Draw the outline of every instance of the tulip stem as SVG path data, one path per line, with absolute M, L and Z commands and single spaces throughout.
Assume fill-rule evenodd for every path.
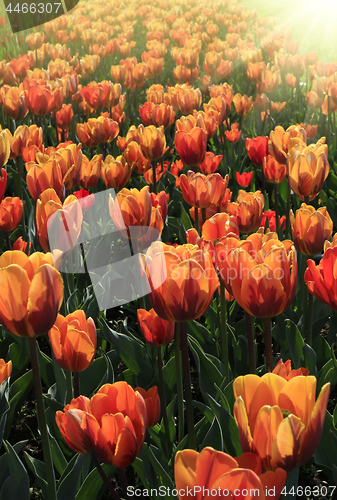
M 228 345 L 227 330 L 226 305 L 225 292 L 225 288 L 221 280 L 220 282 L 220 299 L 221 305 L 220 303 L 221 311 L 221 344 L 223 367 L 223 374 L 226 381 L 226 385 L 228 385 L 230 381 L 229 363 L 228 356 Z
M 153 180 L 153 190 L 154 194 L 157 194 L 157 187 L 156 170 L 156 161 L 152 161 L 151 164 L 152 164 Z
M 272 372 L 273 367 L 272 348 L 271 319 L 270 317 L 266 317 L 268 318 L 264 318 L 264 327 L 265 347 L 265 351 L 266 369 L 268 373 Z
M 181 442 L 184 436 L 184 415 L 183 396 L 182 373 L 181 361 L 180 340 L 179 323 L 176 323 L 175 328 L 175 341 L 174 339 L 175 347 L 175 360 L 176 374 L 177 386 L 178 408 L 178 441 Z
M 256 373 L 255 358 L 254 337 L 253 327 L 252 320 L 252 316 L 248 313 L 245 310 L 245 315 L 247 334 L 248 347 L 249 365 L 249 371 L 252 375 Z
M 187 322 L 180 322 L 180 335 L 181 347 L 183 372 L 184 384 L 186 407 L 187 424 L 188 436 L 188 447 L 192 449 L 196 449 L 193 412 L 192 393 L 191 386 L 190 367 L 188 347 L 187 328 Z
M 79 372 L 75 372 L 73 373 L 74 377 L 74 397 L 76 398 L 80 396 L 80 381 Z
M 36 338 L 29 337 L 29 342 L 30 358 L 32 370 L 34 387 L 37 406 L 37 412 L 39 427 L 41 435 L 43 454 L 46 472 L 46 477 L 48 485 L 49 500 L 57 500 L 56 491 L 55 476 L 47 427 L 41 382 L 38 357 L 37 344 Z
M 194 208 L 195 214 L 195 223 L 196 229 L 198 233 L 199 236 L 200 234 L 199 217 L 198 207 L 196 207 Z
M 124 496 L 126 500 L 128 496 L 128 489 L 127 491 L 128 485 L 124 468 L 122 469 L 118 468 L 118 472 L 121 488 Z
M 308 311 L 308 325 L 307 332 L 306 343 L 310 346 L 312 346 L 312 333 L 313 313 L 313 296 L 309 291 Z
M 202 212 L 201 231 L 202 229 L 202 227 L 205 222 L 206 222 L 206 208 L 202 208 L 201 210 Z
M 278 206 L 277 189 L 277 185 L 278 184 L 274 183 L 274 204 L 275 212 L 276 228 L 276 232 L 279 238 L 279 221 Z
M 72 372 L 68 370 L 66 370 L 66 379 L 67 393 L 67 397 L 66 399 L 67 403 L 70 403 L 73 398 L 73 389 L 72 376 Z
M 287 195 L 286 214 L 286 232 L 285 236 L 287 240 L 288 239 L 290 238 L 290 215 L 289 217 L 290 209 L 290 184 L 288 179 L 287 190 Z
M 161 408 L 162 413 L 164 422 L 165 435 L 167 443 L 167 453 L 170 449 L 169 426 L 167 413 L 166 402 L 165 387 L 164 383 L 163 368 L 162 363 L 161 346 L 157 346 L 157 355 L 158 367 L 159 385 Z
M 94 451 L 91 455 L 97 470 L 99 473 L 104 482 L 112 496 L 115 500 L 121 500 L 120 496 L 117 493 L 109 480 L 100 464 L 100 463 Z
M 11 242 L 9 236 L 9 232 L 7 231 L 5 231 L 5 236 L 6 240 L 7 250 L 10 250 L 8 251 L 12 250 L 12 247 Z

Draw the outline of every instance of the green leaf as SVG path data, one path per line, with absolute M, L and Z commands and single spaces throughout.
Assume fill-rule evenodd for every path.
M 66 405 L 66 395 L 67 391 L 66 376 L 63 369 L 60 367 L 55 358 L 54 353 L 52 353 L 52 362 L 56 383 L 57 394 L 57 399 L 59 400 L 61 404 Z
M 307 344 L 305 344 L 302 349 L 304 358 L 304 366 L 310 370 L 310 375 L 312 375 L 316 376 L 316 364 L 317 356 L 315 352 L 312 347 L 311 347 Z
M 77 491 L 78 482 L 84 462 L 88 460 L 90 464 L 91 459 L 90 455 L 78 454 L 74 463 L 73 468 L 69 471 L 67 475 L 63 476 L 62 479 L 58 482 L 57 495 L 57 500 L 75 500 L 76 495 Z
M 48 485 L 45 466 L 45 463 L 39 460 L 32 457 L 25 451 L 25 460 L 27 465 L 34 475 L 38 484 L 42 490 L 45 498 L 47 499 L 49 498 L 48 493 Z
M 305 344 L 300 332 L 297 326 L 288 318 L 287 323 L 286 336 L 288 345 L 290 350 L 292 366 L 294 369 L 298 369 L 300 366 L 300 359 L 302 355 L 302 350 Z
M 319 443 L 314 455 L 314 459 L 317 464 L 321 466 L 324 466 L 324 470 L 331 479 L 332 477 L 332 466 L 337 464 L 337 433 L 335 428 L 334 428 L 332 415 L 326 409 L 325 420 L 322 435 Z
M 30 496 L 29 489 L 29 476 L 22 462 L 13 447 L 6 441 L 3 442 L 5 450 L 6 448 L 9 470 L 9 475 L 3 484 L 0 494 L 0 500 L 29 500 Z
M 149 458 L 151 462 L 158 480 L 159 486 L 164 486 L 171 489 L 174 488 L 174 483 L 168 472 L 164 467 L 164 464 L 167 463 L 164 455 L 162 450 L 153 446 L 148 447 L 149 453 Z
M 220 386 L 222 382 L 224 377 L 215 365 L 205 353 L 202 349 L 199 343 L 193 338 L 189 336 L 189 343 L 197 368 L 198 374 L 198 378 L 201 391 L 205 397 L 206 393 L 210 394 L 215 394 L 215 389 L 214 384 Z
M 80 380 L 81 394 L 90 397 L 104 384 L 113 382 L 113 369 L 110 358 L 105 352 L 101 350 L 102 357 L 96 358 L 92 364 L 85 370 L 80 373 Z
M 3 485 L 5 481 L 8 477 L 10 473 L 9 470 L 9 463 L 8 454 L 6 451 L 0 458 L 0 485 Z M 22 449 L 28 442 L 28 440 L 24 440 L 26 441 L 21 441 L 15 444 L 13 447 L 16 453 L 19 454 Z
M 181 221 L 184 227 L 185 231 L 192 228 L 193 227 L 190 216 L 189 215 L 186 211 L 182 203 L 180 201 L 179 203 L 181 210 L 181 215 L 180 213 L 181 218 Z
M 106 489 L 106 487 L 101 477 L 96 468 L 94 468 L 86 478 L 82 484 L 74 500 L 100 500 L 104 493 Z M 105 464 L 101 464 L 102 469 L 110 480 L 112 479 L 115 473 L 117 468 L 114 466 Z
M 26 350 L 27 349 L 24 349 L 22 345 L 16 342 L 14 342 L 9 346 L 8 353 L 8 359 L 11 359 L 14 367 L 15 367 L 16 373 L 21 371 L 24 370 L 29 360 L 29 356 Z
M 289 492 L 290 490 L 293 491 L 297 491 L 298 482 L 299 474 L 299 468 L 296 468 L 287 474 L 287 478 L 285 486 L 287 493 L 284 497 L 285 500 L 293 500 L 297 496 Z M 295 488 L 292 490 L 290 489 Z
M 49 438 L 52 457 L 54 465 L 59 474 L 62 475 L 63 472 L 67 465 L 67 462 L 57 441 L 51 434 L 49 431 Z
M 209 446 L 219 451 L 223 451 L 223 439 L 222 432 L 219 426 L 219 423 L 216 417 L 214 415 L 213 421 L 201 445 L 201 449 L 205 448 L 205 447 Z
M 153 471 L 150 461 L 148 457 L 148 448 L 145 446 L 143 446 L 141 451 L 138 456 L 132 464 L 133 468 L 140 479 L 142 484 L 146 489 L 157 488 L 158 486 L 157 482 L 157 478 Z

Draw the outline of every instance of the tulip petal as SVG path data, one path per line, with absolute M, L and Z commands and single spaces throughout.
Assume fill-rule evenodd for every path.
M 282 412 L 278 406 L 263 406 L 258 413 L 254 429 L 253 440 L 257 451 L 262 460 L 264 470 L 265 469 L 270 469 L 270 461 L 272 454 L 272 445 L 277 433 L 278 428 L 283 420 Z
M 29 336 L 33 337 L 34 333 L 33 329 L 27 320 L 27 306 L 30 287 L 30 283 L 26 271 L 14 263 L 5 268 L 0 269 L 0 321 L 3 327 L 12 333 L 21 336 Z
M 238 500 L 252 500 L 258 498 L 261 500 L 265 499 L 263 488 L 259 478 L 251 469 L 236 469 L 224 474 L 217 479 L 210 488 L 213 490 L 229 490 L 229 498 L 232 497 Z M 204 500 L 210 500 L 216 498 L 223 499 L 224 495 L 213 496 L 210 491 L 210 494 L 204 496 Z
M 179 492 L 180 489 L 186 490 L 188 488 L 193 488 L 196 484 L 196 474 L 197 460 L 199 456 L 198 452 L 194 450 L 187 449 L 176 453 L 174 468 L 175 482 L 176 486 Z
M 272 458 L 270 462 L 272 468 L 275 469 L 280 467 L 289 472 L 297 466 L 297 462 L 300 445 L 301 435 L 305 427 L 299 418 L 291 414 L 282 421 L 277 431 L 277 434 L 272 446 Z
M 287 477 L 286 471 L 281 468 L 278 468 L 274 471 L 268 471 L 263 474 L 259 475 L 259 478 L 262 484 L 265 495 L 266 500 L 274 500 L 279 498 L 286 481 Z
M 255 446 L 252 437 L 249 425 L 248 418 L 244 402 L 241 396 L 234 402 L 234 415 L 239 431 L 240 444 L 243 452 L 251 452 L 249 451 L 255 452 Z

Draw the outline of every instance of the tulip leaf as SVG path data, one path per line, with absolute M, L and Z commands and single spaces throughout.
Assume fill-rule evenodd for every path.
M 148 450 L 146 446 L 143 446 L 141 451 L 138 455 L 135 460 L 132 464 L 134 470 L 140 479 L 142 484 L 145 489 L 157 488 L 157 477 L 153 474 L 153 470 L 149 459 L 148 458 Z
M 67 391 L 66 378 L 64 370 L 60 367 L 56 360 L 53 351 L 52 354 L 52 362 L 56 383 L 56 395 L 55 399 L 59 400 L 65 407 L 66 401 L 66 395 Z
M 77 491 L 78 482 L 84 462 L 89 461 L 90 464 L 91 459 L 90 455 L 78 454 L 75 461 L 73 468 L 69 471 L 67 475 L 63 476 L 58 482 L 57 495 L 57 500 L 75 500 L 76 495 Z
M 107 489 L 101 477 L 96 468 L 94 468 L 86 478 L 82 484 L 74 500 L 100 500 Z M 117 469 L 115 466 L 105 464 L 101 464 L 102 469 L 110 480 L 112 479 Z
M 164 467 L 164 465 L 167 461 L 164 454 L 162 450 L 153 446 L 148 447 L 149 453 L 149 458 L 151 462 L 158 480 L 159 486 L 164 486 L 171 489 L 174 488 L 174 483 L 168 472 Z M 166 497 L 170 497 L 167 494 Z
M 26 365 L 27 365 L 30 358 L 26 350 L 22 345 L 16 342 L 14 342 L 9 346 L 8 353 L 8 359 L 11 359 L 14 367 L 15 367 L 16 371 L 16 372 L 20 372 L 25 369 Z
M 30 496 L 29 489 L 29 476 L 23 464 L 14 448 L 6 441 L 3 442 L 4 446 L 6 450 L 9 469 L 9 475 L 3 484 L 0 493 L 0 500 L 29 500 Z
M 176 394 L 176 385 L 177 379 L 176 370 L 175 357 L 173 356 L 166 364 L 163 368 L 163 374 L 166 394 Z
M 10 406 L 8 402 L 8 388 L 9 384 L 8 379 L 5 379 L 0 385 L 0 446 L 1 446 L 5 430 L 6 421 L 7 419 L 7 415 L 10 409 Z
M 337 427 L 337 404 L 334 409 L 333 416 L 333 424 L 336 429 Z
M 127 336 L 119 333 L 110 328 L 104 319 L 102 317 L 99 321 L 103 328 L 105 338 L 115 347 L 121 359 L 137 379 L 137 384 L 140 386 L 148 386 L 153 378 L 154 374 L 153 365 L 147 354 L 144 346 Z
M 10 473 L 9 472 L 9 463 L 8 454 L 6 451 L 0 458 L 0 485 L 3 485 L 5 481 L 8 477 Z M 28 440 L 24 441 L 17 442 L 13 447 L 14 450 L 18 455 L 22 449 L 28 442 Z
M 332 478 L 332 466 L 337 464 L 337 432 L 334 427 L 332 415 L 326 409 L 325 420 L 322 435 L 319 443 L 317 447 L 314 455 L 314 459 L 315 463 L 319 465 L 324 467 L 324 470 L 328 477 Z
M 189 336 L 189 344 L 194 358 L 198 373 L 198 377 L 200 389 L 203 395 L 210 394 L 215 394 L 215 389 L 214 384 L 220 386 L 223 380 L 223 375 L 202 349 L 200 345 L 194 338 Z
M 103 355 L 102 357 L 96 358 L 90 366 L 85 370 L 80 373 L 80 380 L 81 394 L 86 396 L 91 397 L 97 388 L 101 386 L 103 380 L 107 379 L 107 369 L 110 371 L 110 366 L 108 366 L 106 358 Z M 112 380 L 112 373 L 110 372 L 108 376 L 110 376 L 110 380 Z
M 312 347 L 307 344 L 305 344 L 302 349 L 303 354 L 304 358 L 304 367 L 308 368 L 310 372 L 310 375 L 312 375 L 316 376 L 317 374 L 316 364 L 317 356 L 315 352 Z
M 216 348 L 215 350 L 216 345 L 215 341 L 210 337 L 210 333 L 208 329 L 204 326 L 194 320 L 188 322 L 188 332 L 195 340 L 199 342 L 200 346 L 208 353 L 211 354 L 216 355 Z M 207 310 L 210 311 L 210 308 Z
M 51 358 L 45 354 L 45 353 L 40 350 L 38 343 L 37 342 L 38 356 L 39 364 L 41 377 L 44 383 L 47 387 L 49 387 L 55 383 L 55 379 L 53 367 Z
M 182 203 L 180 201 L 179 203 L 181 211 L 180 215 L 182 224 L 183 224 L 185 232 L 193 227 L 190 217 L 187 213 Z
M 326 362 L 326 360 L 330 358 L 330 347 L 328 343 L 322 336 L 323 335 L 317 335 L 315 339 L 313 341 L 313 347 L 317 356 L 317 358 L 316 365 L 318 370 L 319 370 L 323 367 Z
M 209 446 L 219 451 L 223 451 L 223 440 L 222 431 L 219 425 L 219 423 L 216 417 L 214 415 L 213 421 L 201 445 L 201 449 L 205 448 L 205 447 Z
M 300 359 L 302 355 L 302 350 L 305 344 L 300 332 L 297 326 L 289 319 L 286 320 L 287 324 L 286 335 L 287 341 L 290 351 L 292 366 L 294 369 L 298 369 L 300 366 Z
M 295 468 L 287 474 L 287 478 L 286 483 L 284 489 L 284 496 L 281 497 L 285 500 L 292 500 L 296 497 L 296 493 L 298 484 L 299 474 L 299 468 Z
M 26 452 L 24 454 L 26 463 L 29 468 L 34 475 L 38 484 L 42 490 L 45 498 L 47 499 L 49 498 L 48 491 L 48 485 L 46 473 L 45 463 L 31 456 Z
M 51 434 L 49 431 L 49 436 L 50 446 L 53 462 L 57 471 L 61 476 L 67 465 L 67 462 L 57 441 Z

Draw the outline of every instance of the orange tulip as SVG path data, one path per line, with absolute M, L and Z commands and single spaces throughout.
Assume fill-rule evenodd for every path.
M 259 227 L 262 215 L 264 204 L 264 197 L 260 191 L 252 192 L 246 192 L 243 190 L 239 190 L 239 194 L 236 201 L 228 203 L 228 213 L 237 217 L 240 232 L 246 234 L 253 232 Z
M 54 355 L 57 362 L 60 367 L 67 370 L 77 372 L 85 370 L 92 362 L 94 358 L 96 350 L 96 329 L 95 324 L 92 318 L 86 319 L 86 313 L 82 310 L 78 310 L 65 317 L 60 314 L 57 317 L 55 323 L 49 332 L 49 339 L 52 345 Z
M 296 251 L 291 240 L 281 242 L 275 237 L 275 233 L 270 233 L 264 237 L 257 234 L 253 235 L 242 244 L 237 240 L 217 244 L 216 249 L 218 267 L 223 281 L 227 289 L 235 298 L 241 307 L 252 316 L 267 318 L 280 314 L 289 307 L 295 295 L 297 280 L 297 264 Z
M 241 132 L 238 127 L 238 123 L 232 123 L 231 125 L 231 129 L 229 130 L 225 130 L 225 136 L 228 141 L 235 144 L 236 143 L 238 142 L 241 136 Z
M 109 143 L 113 141 L 119 132 L 119 126 L 117 122 L 103 116 L 96 118 L 90 118 L 87 122 L 83 123 L 78 123 L 76 126 L 76 130 L 79 140 L 87 147 L 93 147 L 99 144 L 104 143 Z
M 289 380 L 295 377 L 303 375 L 304 376 L 308 376 L 310 372 L 308 368 L 301 367 L 296 370 L 291 368 L 291 360 L 287 360 L 284 364 L 282 360 L 283 359 L 279 360 L 274 369 L 272 373 L 276 374 L 288 381 Z
M 233 100 L 234 105 L 236 113 L 240 116 L 246 117 L 251 111 L 253 107 L 253 98 L 252 96 L 248 97 L 246 94 L 242 96 L 240 93 L 234 95 Z
M 264 159 L 267 155 L 268 141 L 268 137 L 266 136 L 264 137 L 255 137 L 251 139 L 246 138 L 245 144 L 248 156 L 254 165 L 258 167 L 262 167 Z
M 251 172 L 244 172 L 241 174 L 238 173 L 240 172 L 236 172 L 236 179 L 238 183 L 240 186 L 245 188 L 248 187 L 252 180 L 253 174 L 252 170 Z
M 244 452 L 250 451 L 258 454 L 265 470 L 274 470 L 279 467 L 289 471 L 306 463 L 313 455 L 321 437 L 329 395 L 330 384 L 325 384 L 322 388 L 318 398 L 315 404 L 316 384 L 316 378 L 312 376 L 297 376 L 288 380 L 273 373 L 268 373 L 261 377 L 254 375 L 241 376 L 234 380 L 233 390 L 236 401 L 234 405 L 234 416 L 238 426 L 241 446 Z
M 144 157 L 150 161 L 157 161 L 162 157 L 166 150 L 166 138 L 164 132 L 164 126 L 157 128 L 153 125 L 146 127 L 140 127 L 140 144 Z
M 207 220 L 204 223 L 202 227 L 202 237 L 206 240 L 214 241 L 229 236 L 234 236 L 239 238 L 239 230 L 236 217 L 230 215 L 226 213 L 217 213 Z
M 257 94 L 256 96 L 256 100 L 254 101 L 253 106 L 257 111 L 264 112 L 268 112 L 270 108 L 270 101 L 266 94 L 260 94 L 262 95 Z
M 81 144 L 65 143 L 61 143 L 57 149 L 50 155 L 50 159 L 55 159 L 58 163 L 60 167 L 62 172 L 63 182 L 67 190 L 76 188 L 79 182 L 82 159 L 82 153 Z
M 223 155 L 219 155 L 215 156 L 214 153 L 210 152 L 206 152 L 205 155 L 203 162 L 199 165 L 199 167 L 202 173 L 206 175 L 215 173 L 221 161 L 222 161 Z
M 6 380 L 10 377 L 12 370 L 12 362 L 10 359 L 10 361 L 6 363 L 4 359 L 0 359 L 0 385 Z
M 21 251 L 25 253 L 27 253 L 26 250 L 27 246 L 27 242 L 23 241 L 22 237 L 20 236 L 13 244 L 12 249 Z M 31 247 L 32 243 L 30 241 L 29 245 L 28 256 L 30 255 L 31 251 Z
M 63 182 L 62 170 L 55 158 L 51 157 L 43 166 L 36 164 L 30 165 L 26 177 L 27 187 L 30 194 L 36 203 L 42 192 L 49 188 L 53 188 L 59 198 L 64 199 L 65 195 L 65 188 Z
M 306 196 L 311 201 L 318 195 L 322 188 L 323 184 L 329 173 L 329 166 L 327 158 L 328 154 L 328 146 L 324 144 L 325 138 L 321 138 L 316 144 L 310 144 L 308 147 L 303 144 L 298 144 L 289 151 L 287 162 L 287 170 L 290 187 L 303 202 Z
M 281 183 L 285 179 L 287 172 L 286 165 L 280 163 L 272 156 L 269 153 L 263 160 L 263 171 L 266 181 L 275 184 Z
M 3 90 L 1 90 L 3 104 L 5 109 L 6 114 L 15 120 L 20 120 L 24 118 L 28 113 L 27 100 L 27 95 L 26 91 L 22 91 L 17 87 L 10 87 L 4 95 Z
M 151 113 L 152 123 L 155 127 L 160 128 L 158 127 L 164 126 L 164 130 L 175 122 L 176 116 L 173 107 L 165 103 L 154 105 Z
M 16 128 L 13 136 L 8 130 L 8 135 L 10 143 L 10 159 L 14 159 L 22 154 L 26 145 L 26 144 L 30 137 L 30 131 L 28 125 L 24 125 Z
M 0 230 L 8 232 L 14 230 L 19 224 L 21 220 L 23 211 L 23 203 L 21 199 L 17 197 L 7 197 L 2 200 L 0 207 Z
M 268 223 L 270 231 L 275 232 L 276 232 L 276 215 L 275 211 L 267 210 L 269 211 L 264 211 L 262 217 L 260 224 L 260 228 L 265 228 L 267 217 L 268 219 Z M 283 231 L 285 230 L 286 222 L 286 217 L 284 216 L 278 216 L 279 220 L 279 226 L 282 230 Z
M 68 130 L 70 126 L 72 119 L 74 115 L 72 105 L 70 104 L 63 104 L 61 109 L 60 110 L 56 112 L 56 118 L 58 127 L 62 130 Z
M 43 254 L 37 251 L 28 257 L 23 251 L 14 250 L 3 253 L 0 257 L 0 322 L 4 328 L 13 334 L 22 337 L 36 337 L 46 334 L 54 324 L 63 300 L 63 283 L 61 275 L 55 268 L 53 257 L 51 253 Z
M 146 269 L 151 291 L 149 296 L 152 307 L 161 318 L 170 321 L 189 321 L 197 318 L 205 312 L 219 283 L 210 255 L 205 253 L 196 246 L 187 244 L 175 247 L 164 245 L 160 242 L 154 242 L 148 249 L 144 258 Z
M 333 244 L 330 244 L 327 240 L 324 245 L 324 254 L 318 265 L 311 259 L 307 260 L 307 268 L 304 275 L 304 279 L 310 293 L 322 302 L 326 304 L 335 311 L 337 311 L 337 295 L 335 292 L 337 285 L 336 276 L 334 270 L 337 257 L 337 251 L 336 240 L 334 236 Z
M 27 89 L 27 102 L 29 110 L 35 115 L 44 116 L 50 113 L 53 109 L 55 105 L 53 92 L 49 86 L 44 84 L 38 84 L 36 80 L 34 83 L 30 83 Z
M 93 187 L 97 185 L 99 179 L 101 174 L 102 162 L 102 154 L 96 155 L 90 160 L 84 155 L 82 157 L 82 161 L 80 169 L 79 185 L 84 188 L 88 189 Z
M 277 126 L 273 132 L 272 130 L 269 137 L 268 146 L 268 153 L 273 156 L 275 160 L 282 164 L 287 164 L 287 154 L 290 149 L 297 144 L 306 144 L 307 137 L 304 128 L 295 126 L 291 126 L 285 131 L 282 126 Z
M 134 188 L 130 190 L 123 188 L 117 195 L 115 199 L 113 199 L 110 194 L 109 201 L 109 212 L 113 222 L 125 237 L 129 237 L 129 233 L 128 228 L 131 226 L 139 226 L 139 235 L 144 233 L 143 226 L 148 227 L 150 224 L 152 209 L 151 197 L 147 187 L 143 187 L 140 191 Z M 124 232 L 126 227 L 127 233 Z
M 148 428 L 152 427 L 158 423 L 160 419 L 161 413 L 161 408 L 160 399 L 158 394 L 158 390 L 157 386 L 154 386 L 147 390 L 147 391 L 140 387 L 136 387 L 135 390 L 139 392 L 142 396 L 144 400 L 146 405 L 147 419 L 147 426 Z
M 193 500 L 200 500 L 212 498 L 219 500 L 225 497 L 241 500 L 252 500 L 257 497 L 262 500 L 277 500 L 280 496 L 287 477 L 286 472 L 279 468 L 275 472 L 269 471 L 262 474 L 261 462 L 257 456 L 252 453 L 245 453 L 235 459 L 223 452 L 217 451 L 210 447 L 205 447 L 200 453 L 191 449 L 187 449 L 177 452 L 175 459 L 175 483 L 178 494 L 179 500 L 189 497 Z M 270 497 L 268 491 L 272 492 Z
M 115 159 L 109 154 L 105 159 L 101 171 L 101 176 L 107 188 L 108 187 L 113 188 L 118 190 L 124 187 L 129 181 L 133 170 L 136 165 L 129 165 L 126 160 L 123 156 L 119 156 Z
M 47 189 L 42 193 L 37 201 L 36 206 L 35 218 L 36 232 L 39 243 L 46 253 L 50 250 L 49 243 L 49 237 L 52 236 L 52 246 L 67 253 L 73 249 L 80 234 L 83 218 L 82 210 L 80 204 L 75 196 L 71 195 L 66 198 L 63 204 L 53 189 Z
M 0 131 L 0 168 L 2 168 L 7 162 L 10 156 L 11 149 L 10 144 L 10 137 L 7 129 Z
M 123 469 L 133 462 L 142 447 L 146 431 L 146 423 L 147 419 L 145 402 L 142 396 L 124 381 L 120 381 L 113 384 L 107 384 L 101 387 L 97 393 L 90 399 L 84 396 L 74 399 L 61 411 L 56 411 L 56 422 L 64 439 L 70 448 L 80 453 L 90 453 L 94 451 L 101 462 L 113 465 Z
M 159 346 L 168 345 L 173 340 L 175 332 L 175 323 L 170 321 L 166 321 L 159 317 L 153 308 L 149 311 L 142 309 L 138 309 L 137 314 L 140 327 L 145 339 L 150 345 Z
M 216 133 L 218 129 L 219 125 L 218 119 L 219 115 L 215 110 L 214 113 L 210 112 L 198 111 L 194 110 L 193 115 L 196 119 L 195 126 L 199 126 L 205 130 L 207 135 L 207 140 L 211 139 Z M 190 130 L 185 130 L 188 132 Z
M 219 173 L 211 174 L 206 176 L 200 173 L 195 173 L 192 171 L 188 171 L 188 175 L 182 174 L 180 177 L 180 186 L 184 200 L 191 206 L 199 208 L 206 208 L 210 206 L 218 206 L 222 199 L 226 190 L 229 180 L 228 173 L 224 180 Z
M 155 106 L 154 102 L 148 101 L 143 104 L 139 106 L 139 113 L 142 121 L 145 126 L 153 125 L 152 116 L 153 109 Z
M 175 135 L 175 145 L 178 153 L 184 165 L 190 167 L 194 167 L 200 165 L 203 161 L 206 153 L 207 137 L 205 130 L 199 127 L 193 127 L 190 132 L 178 131 Z
M 324 242 L 330 239 L 333 229 L 333 222 L 325 206 L 317 210 L 312 206 L 302 203 L 301 207 L 298 211 L 297 209 L 295 217 L 292 210 L 290 212 L 290 220 L 293 240 L 296 248 L 298 251 L 307 256 L 313 256 L 319 254 L 323 251 Z
M 1 175 L 0 180 L 0 204 L 2 201 L 6 190 L 7 180 L 7 172 L 3 167 L 1 170 L 2 177 Z

